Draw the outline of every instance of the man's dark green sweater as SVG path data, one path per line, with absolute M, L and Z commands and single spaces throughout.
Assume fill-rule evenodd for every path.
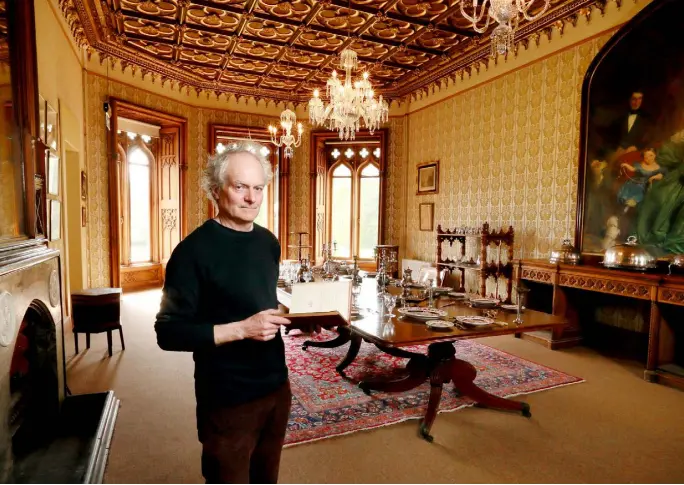
M 214 342 L 213 325 L 238 322 L 266 309 L 275 309 L 278 305 L 276 293 L 280 250 L 279 242 L 271 232 L 255 224 L 251 232 L 240 232 L 225 227 L 213 220 L 208 220 L 175 247 L 167 266 L 162 301 L 155 326 L 159 346 L 164 350 L 193 352 L 195 364 L 195 387 L 198 407 L 231 406 L 247 402 L 269 394 L 284 384 L 287 379 L 283 340 L 279 332 L 273 340 L 264 342 L 248 339 L 228 343 L 217 347 Z

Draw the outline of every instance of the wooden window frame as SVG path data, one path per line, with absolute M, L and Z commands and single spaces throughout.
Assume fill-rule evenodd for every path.
M 325 233 L 327 242 L 332 240 L 332 219 L 333 215 L 332 198 L 332 191 L 333 171 L 340 165 L 345 165 L 351 170 L 352 190 L 352 201 L 350 209 L 352 215 L 351 222 L 351 256 L 338 258 L 344 261 L 351 261 L 356 254 L 359 262 L 368 267 L 375 262 L 375 258 L 360 258 L 360 216 L 361 178 L 379 178 L 379 198 L 380 206 L 378 224 L 378 245 L 383 240 L 384 208 L 384 202 L 383 195 L 385 182 L 384 177 L 383 164 L 384 149 L 380 137 L 370 137 L 365 140 L 356 140 L 340 144 L 343 149 L 337 159 L 329 155 L 331 148 L 325 148 L 326 163 L 328 164 L 326 186 L 327 197 L 326 202 L 326 220 L 327 224 Z M 361 172 L 367 165 L 374 165 L 378 170 L 378 175 L 371 177 L 362 177 Z M 372 144 L 370 152 L 364 159 L 359 153 L 359 149 L 363 147 L 369 148 L 368 144 Z M 345 154 L 346 149 L 350 147 L 357 147 L 353 156 L 348 159 Z M 376 158 L 373 152 L 376 145 L 381 149 L 381 156 Z
M 176 127 L 179 131 L 179 207 L 180 240 L 187 236 L 187 198 L 186 191 L 187 165 L 187 119 L 134 104 L 118 98 L 110 98 L 108 101 L 110 106 L 111 116 L 108 140 L 109 174 L 110 241 L 110 283 L 112 287 L 121 287 L 121 233 L 120 226 L 121 218 L 119 177 L 120 171 L 120 165 L 118 147 L 118 118 L 122 117 L 165 127 Z M 158 244 L 153 240 L 154 246 Z M 152 263 L 158 265 L 161 263 Z
M 124 184 L 120 191 L 121 199 L 121 226 L 122 230 L 121 237 L 121 267 L 140 267 L 160 264 L 158 233 L 155 228 L 159 227 L 158 206 L 158 186 L 157 182 L 158 170 L 157 162 L 159 143 L 157 139 L 153 144 L 152 149 L 138 138 L 134 141 L 129 141 L 128 137 L 124 135 L 126 139 L 126 146 L 122 146 L 125 156 L 120 158 L 121 166 L 121 180 Z M 136 149 L 141 149 L 148 156 L 150 171 L 150 203 L 149 207 L 150 225 L 150 260 L 142 262 L 131 262 L 130 247 L 131 243 L 130 224 L 130 209 L 129 154 Z

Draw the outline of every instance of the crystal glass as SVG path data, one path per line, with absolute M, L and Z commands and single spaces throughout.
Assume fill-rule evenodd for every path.
M 351 290 L 352 294 L 352 305 L 354 308 L 358 308 L 358 298 L 361 291 L 361 285 L 357 284 L 352 284 Z
M 304 281 L 308 283 L 308 282 L 312 281 L 313 277 L 313 275 L 311 271 L 305 271 L 302 276 L 303 276 Z
M 390 320 L 393 315 L 392 313 L 396 305 L 397 297 L 394 295 L 387 293 L 383 295 L 383 302 L 384 306 L 385 314 Z

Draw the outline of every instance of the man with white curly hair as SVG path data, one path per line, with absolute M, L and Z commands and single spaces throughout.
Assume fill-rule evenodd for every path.
M 278 314 L 276 292 L 279 269 L 280 247 L 278 240 L 270 231 L 253 223 L 260 210 L 264 188 L 272 177 L 270 164 L 261 156 L 261 146 L 255 143 L 237 142 L 229 145 L 226 150 L 209 158 L 203 180 L 203 187 L 219 209 L 217 217 L 207 221 L 179 243 L 173 252 L 167 266 L 161 306 L 155 326 L 159 346 L 164 350 L 193 352 L 195 364 L 195 390 L 197 402 L 197 422 L 199 439 L 202 444 L 202 471 L 207 483 L 273 483 L 277 481 L 280 457 L 290 410 L 291 394 L 280 327 L 291 322 Z

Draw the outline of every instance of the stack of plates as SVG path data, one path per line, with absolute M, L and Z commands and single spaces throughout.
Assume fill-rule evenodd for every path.
M 455 299 L 466 299 L 467 297 L 467 293 L 463 292 L 456 292 L 450 291 L 447 295 Z
M 447 316 L 447 312 L 443 310 L 425 307 L 404 307 L 397 310 L 402 317 L 411 318 L 416 320 L 423 321 L 433 320 L 443 318 Z

